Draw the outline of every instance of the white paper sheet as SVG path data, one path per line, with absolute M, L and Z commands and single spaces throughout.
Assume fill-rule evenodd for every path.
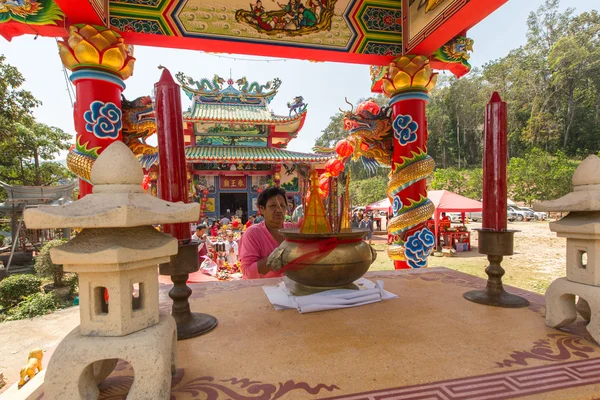
M 354 283 L 359 286 L 360 290 L 342 289 L 331 290 L 305 296 L 293 296 L 289 291 L 284 282 L 282 282 L 277 286 L 263 286 L 263 289 L 269 300 L 276 310 L 291 309 L 295 308 L 301 313 L 305 313 L 336 309 L 349 308 L 381 301 L 398 297 L 398 296 L 383 289 L 383 281 L 372 282 L 362 277 Z

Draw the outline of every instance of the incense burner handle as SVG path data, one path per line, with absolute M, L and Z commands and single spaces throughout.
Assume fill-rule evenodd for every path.
M 283 248 L 277 247 L 268 257 L 267 262 L 267 266 L 273 271 L 277 271 L 282 268 L 285 264 L 284 259 L 284 254 L 286 250 L 287 249 Z
M 371 263 L 375 262 L 375 261 L 377 258 L 377 253 L 373 246 L 371 245 L 369 245 L 369 247 L 371 251 L 372 259 Z

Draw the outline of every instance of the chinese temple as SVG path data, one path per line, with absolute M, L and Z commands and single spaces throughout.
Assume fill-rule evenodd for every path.
M 212 80 L 204 79 L 197 81 L 179 72 L 176 77 L 184 92 L 192 102 L 188 110 L 183 113 L 185 150 L 190 184 L 190 197 L 201 204 L 201 217 L 217 218 L 223 215 L 229 216 L 241 209 L 245 220 L 249 216 L 257 213 L 257 198 L 262 189 L 272 184 L 280 185 L 287 191 L 290 208 L 300 203 L 298 164 L 324 164 L 330 156 L 295 152 L 286 150 L 288 143 L 297 136 L 303 125 L 307 114 L 307 106 L 302 96 L 298 96 L 288 103 L 289 111 L 287 116 L 276 115 L 269 107 L 281 84 L 278 78 L 261 85 L 256 82 L 248 82 L 246 78 L 225 80 L 216 74 Z M 146 171 L 150 171 L 153 193 L 158 177 L 156 166 L 159 160 L 158 152 L 148 150 L 137 156 Z

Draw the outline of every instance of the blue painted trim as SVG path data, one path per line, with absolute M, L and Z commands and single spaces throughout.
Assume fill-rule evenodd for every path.
M 428 94 L 423 92 L 407 92 L 409 93 L 404 93 L 398 94 L 391 98 L 389 102 L 390 106 L 400 101 L 409 100 L 422 100 L 426 102 L 428 102 L 430 98 Z
M 70 78 L 71 82 L 76 83 L 76 81 L 83 79 L 88 79 L 99 80 L 107 82 L 112 83 L 118 86 L 123 90 L 125 90 L 126 86 L 122 79 L 115 75 L 107 72 L 91 69 L 81 69 L 73 72 Z

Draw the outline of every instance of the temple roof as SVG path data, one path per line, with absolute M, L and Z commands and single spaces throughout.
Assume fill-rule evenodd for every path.
M 263 147 L 225 146 L 193 146 L 185 148 L 187 162 L 203 163 L 226 162 L 263 163 L 290 162 L 303 162 L 307 163 L 318 162 L 325 162 L 331 158 L 331 155 L 316 154 L 296 152 L 283 149 Z M 137 156 L 143 168 L 147 169 L 153 165 L 158 163 L 158 154 Z
M 301 120 L 306 114 L 306 109 L 291 117 L 275 115 L 264 106 L 224 104 L 216 103 L 212 104 L 200 103 L 194 103 L 189 112 L 184 113 L 184 121 L 189 122 L 225 122 L 270 124 L 275 123 L 286 123 Z

